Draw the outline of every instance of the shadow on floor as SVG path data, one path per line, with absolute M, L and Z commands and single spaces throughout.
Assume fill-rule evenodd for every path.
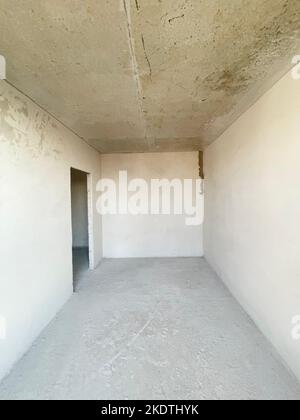
M 87 248 L 73 248 L 73 278 L 74 292 L 76 292 L 79 286 L 80 282 L 80 281 L 84 276 L 85 273 L 89 271 L 89 249 Z

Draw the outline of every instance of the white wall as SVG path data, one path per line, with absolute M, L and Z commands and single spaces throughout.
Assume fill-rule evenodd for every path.
M 43 111 L 3 81 L 0 86 L 0 316 L 6 319 L 6 340 L 0 339 L 0 379 L 4 376 L 12 366 L 30 346 L 33 341 L 72 294 L 72 242 L 71 219 L 70 166 L 90 173 L 94 187 L 91 194 L 93 202 L 93 217 L 91 221 L 92 243 L 91 263 L 96 266 L 101 258 L 101 217 L 96 213 L 95 202 L 95 185 L 100 176 L 100 155 Z
M 202 233 L 202 226 L 185 226 L 185 216 L 179 215 L 141 215 L 137 216 L 129 215 L 104 215 L 103 220 L 103 255 L 107 258 L 172 257 L 203 256 Z M 189 152 L 187 153 L 163 153 L 102 155 L 102 177 L 112 179 L 117 182 L 120 170 L 128 170 L 128 181 L 137 178 L 143 178 L 148 182 L 152 179 L 199 179 L 198 152 Z
M 72 170 L 71 177 L 71 188 L 72 222 L 73 244 L 73 248 L 81 248 L 89 246 L 88 223 L 88 202 L 87 179 L 87 174 L 81 171 Z
M 300 81 L 294 81 L 289 73 L 214 143 L 205 152 L 205 172 L 206 176 L 205 189 L 205 256 L 265 334 L 278 350 L 286 362 L 300 378 L 300 341 L 293 341 L 291 335 L 291 318 L 300 314 L 300 165 Z

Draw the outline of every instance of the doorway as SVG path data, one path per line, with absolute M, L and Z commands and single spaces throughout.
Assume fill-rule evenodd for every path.
M 89 174 L 79 170 L 71 168 L 71 198 L 72 220 L 72 246 L 73 268 L 73 288 L 75 293 L 79 285 L 80 281 L 84 278 L 84 274 L 89 270 L 90 264 L 90 258 L 89 253 L 90 249 L 89 242 L 89 190 L 88 186 L 89 182 Z

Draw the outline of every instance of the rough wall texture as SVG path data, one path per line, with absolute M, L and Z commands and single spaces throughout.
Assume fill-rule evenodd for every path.
M 205 172 L 206 176 L 205 193 L 205 255 L 207 259 L 284 358 L 286 362 L 300 378 L 300 341 L 292 340 L 293 318 L 300 315 L 300 290 L 299 286 L 300 272 L 299 247 L 300 227 L 299 217 L 300 211 L 300 168 L 299 164 L 300 144 L 299 140 L 300 124 L 299 116 L 300 108 L 300 81 L 294 81 L 289 73 L 254 106 L 245 114 L 218 140 L 205 151 Z
M 1 80 L 0 85 L 0 245 L 0 318 L 6 322 L 6 338 L 0 341 L 0 379 L 7 373 L 13 364 L 28 348 L 40 332 L 67 300 L 72 292 L 72 242 L 71 219 L 70 166 L 91 173 L 94 184 L 100 176 L 100 157 L 98 153 L 6 83 Z M 101 220 L 93 205 L 91 265 L 96 265 L 101 257 Z
M 300 0 L 119 0 L 109 1 L 87 0 L 29 0 L 25 2 L 17 0 L 0 0 L 0 53 L 7 57 L 8 80 L 31 97 L 102 152 L 200 150 L 217 138 L 230 124 L 291 67 L 292 56 L 299 52 Z

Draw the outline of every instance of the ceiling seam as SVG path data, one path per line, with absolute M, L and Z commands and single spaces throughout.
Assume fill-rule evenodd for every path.
M 148 137 L 148 129 L 147 122 L 145 116 L 145 110 L 143 106 L 143 91 L 140 79 L 138 62 L 136 57 L 135 44 L 133 34 L 131 18 L 131 14 L 130 10 L 131 10 L 130 0 L 123 0 L 124 9 L 126 17 L 127 27 L 128 41 L 129 43 L 132 67 L 136 84 L 137 95 L 140 109 L 141 119 L 144 124 L 144 138 L 147 142 L 150 148 L 150 140 Z M 140 7 L 137 7 L 138 12 L 140 9 Z

